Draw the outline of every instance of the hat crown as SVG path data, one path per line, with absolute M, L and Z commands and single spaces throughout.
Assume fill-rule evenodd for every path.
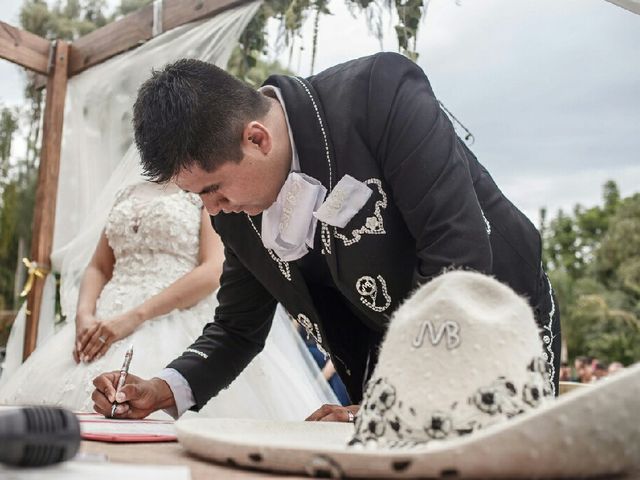
M 551 393 L 548 371 L 537 326 L 528 303 L 508 287 L 488 276 L 466 271 L 451 271 L 440 276 L 417 290 L 394 314 L 382 345 L 378 364 L 370 381 L 356 423 L 356 432 L 351 444 L 368 443 L 398 446 L 420 443 L 462 435 L 501 421 L 540 405 Z

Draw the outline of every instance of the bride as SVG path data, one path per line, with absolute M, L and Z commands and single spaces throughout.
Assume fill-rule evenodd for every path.
M 67 325 L 33 353 L 0 387 L 0 404 L 47 404 L 63 406 L 76 411 L 92 411 L 92 379 L 101 372 L 119 369 L 130 344 L 135 346 L 131 369 L 144 378 L 157 375 L 165 365 L 185 351 L 212 318 L 216 303 L 215 294 L 222 268 L 223 247 L 198 196 L 181 190 L 174 185 L 160 185 L 144 182 L 125 188 L 117 196 L 94 254 L 82 277 L 75 318 L 67 319 Z M 200 411 L 201 415 L 221 417 L 243 417 L 288 420 L 302 420 L 324 403 L 336 403 L 335 398 L 283 310 L 278 309 L 264 349 L 229 387 L 218 394 Z

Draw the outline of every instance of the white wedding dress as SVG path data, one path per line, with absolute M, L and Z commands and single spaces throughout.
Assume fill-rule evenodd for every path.
M 75 336 L 75 323 L 73 318 L 67 320 L 67 325 L 37 349 L 0 387 L 0 404 L 22 405 L 31 404 L 59 405 L 77 411 L 92 411 L 92 379 L 103 372 L 120 369 L 128 345 L 135 345 L 130 372 L 144 378 L 151 378 L 187 348 L 200 334 L 205 324 L 211 321 L 217 301 L 214 294 L 190 308 L 175 311 L 145 322 L 130 336 L 114 343 L 103 357 L 89 364 L 75 364 L 72 353 Z M 111 280 L 106 284 L 97 302 L 96 317 L 109 318 L 140 304 L 194 268 L 198 263 L 201 213 L 202 204 L 199 196 L 178 190 L 149 198 L 135 196 L 135 186 L 126 189 L 119 195 L 108 217 L 105 232 L 116 259 Z M 324 403 L 338 403 L 283 309 L 279 306 L 265 348 L 227 389 L 222 390 L 198 414 L 215 417 L 237 417 L 291 420 L 301 420 Z

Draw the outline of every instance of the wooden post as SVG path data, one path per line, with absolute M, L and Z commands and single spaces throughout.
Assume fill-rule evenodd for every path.
M 47 84 L 43 126 L 43 132 L 33 226 L 31 261 L 42 267 L 50 268 L 50 255 L 52 246 L 59 171 L 64 108 L 67 84 L 67 77 L 69 54 L 69 42 L 57 40 L 54 44 Z M 32 288 L 27 297 L 27 317 L 24 342 L 23 356 L 25 360 L 35 350 L 44 282 L 41 278 L 35 277 Z

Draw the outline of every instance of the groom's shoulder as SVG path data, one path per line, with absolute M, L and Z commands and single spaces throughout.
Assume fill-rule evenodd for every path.
M 374 75 L 380 72 L 386 72 L 401 71 L 408 68 L 411 69 L 419 68 L 414 62 L 400 54 L 392 52 L 380 52 L 375 54 L 347 61 L 336 65 L 308 78 L 311 83 L 338 78 L 347 80 L 350 77 L 355 77 L 363 75 Z

